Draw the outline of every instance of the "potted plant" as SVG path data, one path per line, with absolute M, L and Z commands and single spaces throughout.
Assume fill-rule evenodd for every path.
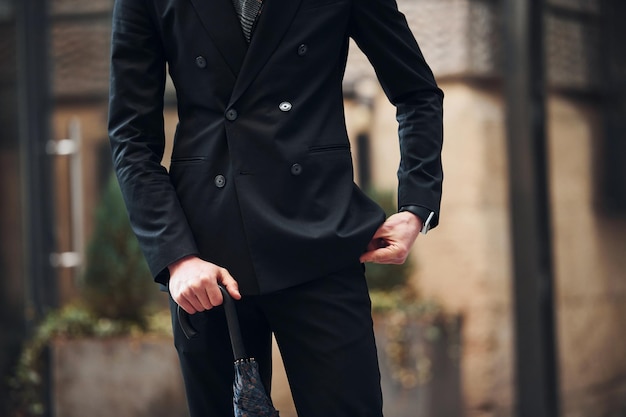
M 101 417 L 114 415 L 118 417 L 161 416 L 183 417 L 187 414 L 179 368 L 172 341 L 170 317 L 165 296 L 159 292 L 152 281 L 147 267 L 129 223 L 119 187 L 115 178 L 111 176 L 102 195 L 100 204 L 95 214 L 95 231 L 87 251 L 86 271 L 81 283 L 81 296 L 74 302 L 48 314 L 34 330 L 32 336 L 25 344 L 14 373 L 9 382 L 14 417 L 32 417 L 52 414 L 65 417 L 82 416 Z

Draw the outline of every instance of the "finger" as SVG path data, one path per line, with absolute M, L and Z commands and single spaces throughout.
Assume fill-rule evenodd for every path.
M 369 262 L 378 262 L 378 259 L 382 256 L 381 251 L 382 249 L 384 255 L 384 249 L 389 250 L 390 246 L 388 242 L 381 238 L 376 238 L 369 242 L 366 252 L 365 252 L 360 256 L 360 260 L 362 263 Z
M 189 294 L 186 294 L 174 285 L 170 285 L 170 295 L 175 302 L 189 314 L 193 314 L 198 311 L 194 305 L 189 298 Z
M 386 247 L 389 245 L 387 241 L 385 239 L 381 238 L 373 238 L 368 245 L 367 250 L 368 251 L 374 251 L 374 250 Z
M 199 311 L 195 309 L 192 304 L 187 301 L 187 300 L 183 298 L 177 301 L 175 300 L 178 305 L 185 311 L 189 314 L 194 314 Z
M 210 310 L 212 308 L 217 305 L 212 302 L 205 288 L 204 287 L 194 291 L 193 297 L 196 302 L 194 305 L 200 305 L 201 307 L 200 311 Z
M 383 250 L 381 249 L 376 249 L 362 254 L 360 258 L 361 262 L 365 262 L 380 263 L 385 257 L 386 256 L 384 252 L 380 252 Z
M 219 275 L 218 280 L 222 286 L 224 286 L 232 298 L 237 300 L 241 299 L 241 295 L 239 291 L 238 283 L 226 269 L 222 269 L 220 276 Z
M 210 302 L 213 306 L 218 306 L 222 304 L 223 302 L 223 297 L 222 293 L 217 284 L 217 282 L 212 282 L 211 284 L 206 287 L 206 294 Z
M 212 306 L 202 287 L 194 286 L 187 286 L 180 291 L 177 297 L 172 297 L 180 304 L 183 309 L 188 310 L 184 307 L 188 305 L 196 312 L 200 312 L 212 308 Z
M 397 250 L 392 249 L 392 247 L 386 247 L 377 250 L 365 253 L 361 257 L 361 262 L 371 262 L 381 264 L 402 264 L 406 260 L 406 256 L 404 254 Z
M 200 289 L 200 290 L 194 292 L 187 296 L 188 301 L 196 310 L 198 312 L 209 310 L 215 306 L 211 303 L 204 290 Z
M 373 262 L 372 261 L 372 251 L 367 251 L 361 255 L 359 259 L 361 263 Z

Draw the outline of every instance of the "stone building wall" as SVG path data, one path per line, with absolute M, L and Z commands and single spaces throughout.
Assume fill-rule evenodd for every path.
M 400 4 L 446 96 L 444 103 L 444 194 L 440 227 L 427 236 L 419 237 L 413 255 L 418 266 L 413 281 L 423 296 L 438 299 L 449 312 L 463 316 L 462 379 L 466 416 L 512 416 L 514 412 L 514 382 L 513 365 L 515 344 L 513 331 L 509 210 L 504 103 L 500 65 L 502 58 L 500 2 L 488 0 L 399 0 Z M 598 168 L 602 163 L 602 108 L 597 98 L 602 93 L 601 2 L 592 0 L 549 0 L 546 18 L 546 53 L 549 88 L 548 117 L 550 181 L 553 224 L 559 366 L 563 417 L 619 415 L 626 407 L 626 342 L 621 334 L 626 325 L 626 264 L 626 225 L 622 217 L 610 217 L 596 206 Z M 374 94 L 366 61 L 357 49 L 352 47 L 345 87 L 365 97 L 366 106 L 355 104 L 348 118 L 368 123 L 350 123 L 352 135 L 365 128 L 372 136 L 373 175 L 376 186 L 393 190 L 396 185 L 395 170 L 399 156 L 395 142 L 396 128 L 393 109 L 379 89 Z M 371 118 L 361 114 L 367 106 L 372 109 Z

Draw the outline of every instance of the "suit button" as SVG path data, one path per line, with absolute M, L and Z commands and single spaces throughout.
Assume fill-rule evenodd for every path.
M 301 174 L 303 169 L 301 165 L 297 163 L 296 163 L 291 166 L 291 174 L 297 176 Z
M 305 56 L 308 50 L 308 46 L 306 44 L 302 44 L 298 47 L 298 51 L 297 52 L 299 56 Z
M 217 175 L 214 179 L 215 186 L 219 188 L 223 188 L 225 186 L 226 182 L 226 178 L 223 175 L 219 174 L 221 175 Z
M 226 113 L 226 119 L 230 121 L 235 121 L 238 117 L 238 112 L 234 109 L 229 109 Z
M 288 102 L 285 101 L 285 102 L 280 103 L 279 108 L 281 111 L 285 112 L 289 112 L 292 108 L 292 104 Z
M 206 60 L 203 56 L 199 56 L 195 58 L 195 62 L 198 68 L 204 68 L 207 66 L 207 62 Z

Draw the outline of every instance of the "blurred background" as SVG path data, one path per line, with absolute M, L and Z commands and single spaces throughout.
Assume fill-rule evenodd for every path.
M 445 95 L 444 192 L 440 227 L 417 241 L 408 267 L 370 271 L 387 416 L 548 417 L 626 417 L 626 50 L 626 2 L 615 0 L 398 0 Z M 111 182 L 111 161 L 106 130 L 111 0 L 0 0 L 0 376 L 0 416 L 185 416 L 184 400 L 167 317 L 165 296 L 152 283 L 128 226 L 115 182 Z M 353 44 L 344 83 L 346 114 L 355 164 L 355 180 L 392 213 L 399 153 L 394 108 L 387 102 L 366 59 Z M 273 395 L 283 417 L 295 416 L 279 364 Z M 165 118 L 169 141 L 177 123 L 174 91 L 167 86 Z

